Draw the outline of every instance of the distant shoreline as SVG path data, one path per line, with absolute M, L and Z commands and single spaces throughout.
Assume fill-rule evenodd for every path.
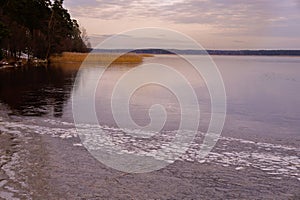
M 191 55 L 219 55 L 238 56 L 300 56 L 300 50 L 190 50 L 166 49 L 168 50 L 160 49 L 139 49 L 135 50 L 125 49 L 93 49 L 92 52 L 103 53 L 114 53 L 131 52 L 141 54 L 162 54 L 170 55 L 174 54 Z

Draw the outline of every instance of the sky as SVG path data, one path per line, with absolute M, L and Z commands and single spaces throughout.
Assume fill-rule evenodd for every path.
M 174 30 L 186 35 L 192 38 L 207 49 L 300 49 L 300 0 L 252 0 L 252 1 L 240 0 L 134 0 L 65 0 L 64 5 L 69 11 L 72 17 L 78 21 L 81 27 L 85 28 L 92 46 L 96 46 L 108 37 L 130 30 L 138 28 L 151 27 L 166 28 Z M 176 43 L 176 39 L 172 42 Z

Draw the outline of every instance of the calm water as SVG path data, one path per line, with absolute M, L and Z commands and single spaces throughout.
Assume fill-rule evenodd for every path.
M 224 131 L 229 130 L 240 136 L 241 129 L 249 129 L 248 136 L 253 135 L 271 137 L 281 137 L 294 140 L 299 137 L 300 124 L 298 123 L 300 118 L 300 78 L 299 57 L 246 57 L 214 56 L 213 59 L 220 71 L 223 78 L 227 96 L 227 119 Z M 53 119 L 61 121 L 73 122 L 71 99 L 71 94 L 77 71 L 77 67 L 69 63 L 68 66 L 41 67 L 1 69 L 0 74 L 0 102 L 8 109 L 1 111 L 11 116 L 36 117 L 40 119 Z M 164 106 L 169 115 L 165 127 L 174 129 L 179 120 L 180 107 L 174 95 L 164 88 L 153 84 L 138 89 L 131 98 L 129 107 L 133 118 L 139 125 L 143 126 L 149 123 L 148 111 L 151 105 L 160 104 Z M 185 61 L 173 56 L 158 56 L 154 58 L 146 58 L 144 63 L 157 62 L 174 68 L 184 75 L 192 85 L 197 95 L 200 107 L 202 123 L 199 129 L 205 131 L 210 114 L 210 97 L 204 81 Z M 96 109 L 100 124 L 112 126 L 115 124 L 110 111 L 110 105 L 112 90 L 119 78 L 135 66 L 122 65 L 110 68 L 103 74 L 96 92 Z M 88 89 L 89 80 L 104 70 L 93 66 L 81 73 L 80 84 L 84 84 Z M 161 78 L 168 78 L 172 80 L 169 74 L 161 74 Z M 181 88 L 174 79 L 175 87 Z M 278 127 L 271 131 L 270 127 Z M 141 78 L 148 75 L 141 74 Z M 196 55 L 190 57 L 197 59 Z
M 238 171 L 253 168 L 260 170 L 264 174 L 277 179 L 288 178 L 295 181 L 300 187 L 300 58 L 298 57 L 212 56 L 214 61 L 218 67 L 223 78 L 227 96 L 227 117 L 220 141 L 211 154 L 205 159 L 197 158 L 197 142 L 193 143 L 189 151 L 180 159 L 186 161 L 214 163 L 218 166 L 229 167 Z M 18 135 L 29 132 L 57 137 L 64 139 L 77 137 L 73 122 L 72 103 L 71 99 L 73 87 L 78 68 L 75 64 L 70 63 L 63 66 L 12 68 L 0 69 L 0 132 Z M 144 126 L 150 123 L 148 111 L 151 106 L 155 104 L 163 105 L 167 114 L 167 120 L 162 130 L 170 133 L 179 126 L 180 118 L 180 106 L 174 95 L 165 88 L 152 84 L 139 88 L 130 99 L 129 107 L 132 119 L 140 126 Z M 115 131 L 116 124 L 113 118 L 110 106 L 112 90 L 119 78 L 136 66 L 124 65 L 110 67 L 104 74 L 98 85 L 95 95 L 95 106 L 98 119 L 100 124 L 108 134 Z M 152 58 L 145 58 L 144 63 L 158 62 L 176 69 L 188 79 L 197 95 L 201 113 L 199 133 L 207 131 L 210 115 L 210 97 L 204 81 L 185 61 L 173 56 L 157 56 Z M 74 92 L 78 92 L 82 88 L 89 88 L 90 80 L 103 71 L 103 69 L 95 66 L 91 66 L 80 73 L 80 80 L 74 88 Z M 122 134 L 123 130 L 118 130 L 115 136 L 120 145 L 127 146 L 129 141 Z M 2 182 L 3 188 L 0 194 L 6 198 L 15 193 L 5 187 L 7 183 Z M 168 134 L 163 134 L 163 138 L 153 142 L 153 146 L 159 146 L 160 142 L 167 142 Z M 161 73 L 161 78 L 173 80 L 169 73 Z M 173 78 L 174 87 L 181 88 L 177 81 Z M 81 104 L 82 110 L 86 107 L 83 100 Z M 155 117 L 160 121 L 163 120 L 159 114 Z M 162 159 L 169 159 L 167 153 Z M 7 165 L 4 156 L 1 161 Z M 140 74 L 141 79 L 148 74 Z M 77 141 L 73 146 L 80 146 Z M 143 148 L 137 143 L 136 148 Z M 148 154 L 156 158 L 156 154 Z M 189 109 L 194 110 L 193 104 Z M 198 56 L 191 56 L 193 60 Z M 9 176 L 12 180 L 17 178 Z M 85 123 L 90 123 L 88 118 Z

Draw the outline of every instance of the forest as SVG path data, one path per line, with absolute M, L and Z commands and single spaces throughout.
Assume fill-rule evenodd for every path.
M 19 58 L 25 55 L 29 58 L 47 59 L 54 54 L 59 54 L 66 51 L 73 52 L 87 52 L 89 45 L 88 38 L 84 29 L 79 26 L 77 21 L 71 18 L 70 13 L 63 6 L 63 0 L 0 0 L 0 61 L 3 57 L 8 58 Z

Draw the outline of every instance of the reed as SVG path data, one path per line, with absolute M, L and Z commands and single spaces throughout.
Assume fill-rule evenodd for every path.
M 118 54 L 100 53 L 81 53 L 67 52 L 61 53 L 63 54 L 52 56 L 50 58 L 50 62 L 53 63 L 75 62 L 84 62 L 82 61 L 90 62 L 111 63 L 139 63 L 143 61 L 143 57 L 147 57 L 141 54 L 129 53 L 119 56 Z
M 154 54 L 137 54 L 143 57 L 154 57 Z

